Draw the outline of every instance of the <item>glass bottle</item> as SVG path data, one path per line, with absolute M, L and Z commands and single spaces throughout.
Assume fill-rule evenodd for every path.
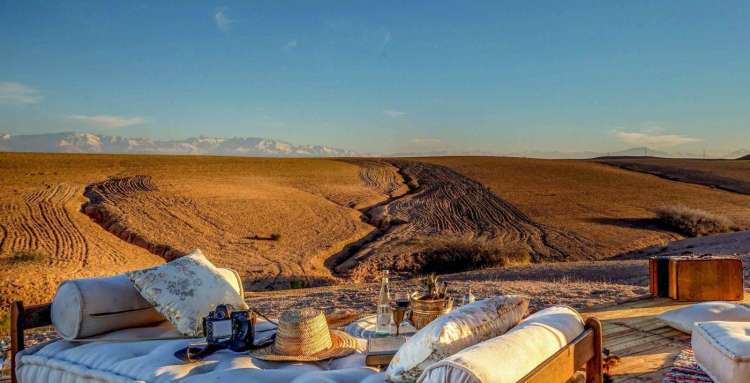
M 463 297 L 462 301 L 462 305 L 470 304 L 475 302 L 476 298 L 472 292 L 471 287 L 469 287 L 467 292 Z
M 377 308 L 376 331 L 377 334 L 382 336 L 390 334 L 391 310 L 390 304 L 389 281 L 389 274 L 388 270 L 384 270 L 381 282 L 381 285 Z

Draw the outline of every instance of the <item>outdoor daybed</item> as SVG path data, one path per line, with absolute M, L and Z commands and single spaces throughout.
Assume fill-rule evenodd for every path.
M 66 382 L 162 382 L 172 381 L 191 382 L 217 381 L 226 382 L 351 382 L 372 383 L 385 381 L 384 373 L 364 366 L 364 354 L 359 352 L 343 358 L 320 363 L 280 363 L 266 362 L 241 354 L 225 351 L 220 351 L 199 363 L 185 364 L 174 358 L 173 353 L 191 341 L 186 339 L 125 342 L 86 342 L 80 343 L 58 340 L 24 349 L 23 331 L 51 324 L 51 304 L 25 306 L 18 301 L 11 307 L 13 383 L 35 383 L 51 381 Z M 602 383 L 602 337 L 601 326 L 596 319 L 590 318 L 586 321 L 585 330 L 572 341 L 525 376 L 520 382 L 551 383 L 565 383 L 579 371 L 586 371 L 586 381 L 592 383 Z M 114 339 L 121 335 L 116 332 L 108 335 Z M 140 331 L 135 328 L 121 331 Z M 502 361 L 498 360 L 497 365 L 502 366 Z
M 241 278 L 234 270 L 215 267 L 197 248 L 192 253 L 158 266 L 109 277 L 68 280 L 60 285 L 51 304 L 27 307 L 17 301 L 11 308 L 12 363 L 13 383 L 78 382 L 139 383 L 174 382 L 313 383 L 378 383 L 388 381 L 403 383 L 513 383 L 518 382 L 563 383 L 585 370 L 587 383 L 602 383 L 602 334 L 600 322 L 594 318 L 585 319 L 572 307 L 553 306 L 527 316 L 528 298 L 517 295 L 505 295 L 486 298 L 457 308 L 430 321 L 401 345 L 384 372 L 366 365 L 364 351 L 376 325 L 370 316 L 350 323 L 343 329 L 336 329 L 322 311 L 308 306 L 282 312 L 277 325 L 264 320 L 257 323 L 258 339 L 277 333 L 272 344 L 245 353 L 221 349 L 196 361 L 186 362 L 176 355 L 189 345 L 205 340 L 206 324 L 228 317 L 228 306 L 239 310 L 239 315 L 248 315 Z M 52 324 L 62 339 L 36 345 L 26 350 L 23 342 L 25 330 Z

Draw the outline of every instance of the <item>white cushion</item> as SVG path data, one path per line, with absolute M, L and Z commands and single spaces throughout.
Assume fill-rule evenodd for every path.
M 698 363 L 702 368 L 715 382 L 726 383 L 745 383 L 750 381 L 750 323 L 736 322 L 700 322 L 695 324 L 692 334 L 692 345 L 695 357 Z
M 729 321 L 750 322 L 750 308 L 740 304 L 718 301 L 695 304 L 682 308 L 665 312 L 657 317 L 665 322 L 670 326 L 680 331 L 687 333 L 691 333 L 693 329 L 693 325 L 698 322 L 713 321 Z
M 51 308 L 51 321 L 58 333 L 66 340 L 81 340 L 121 329 L 145 326 L 165 321 L 165 317 L 156 310 L 153 305 L 143 298 L 125 273 L 110 277 L 79 279 L 65 281 L 58 286 Z M 224 276 L 233 281 L 235 286 L 242 292 L 242 283 L 240 277 L 235 271 L 228 269 L 219 269 Z
M 202 319 L 219 304 L 229 304 L 238 309 L 247 309 L 241 289 L 241 284 L 237 286 L 236 279 L 225 275 L 209 261 L 198 249 L 194 252 L 165 264 L 153 268 L 128 272 L 128 276 L 142 296 L 176 327 L 179 332 L 187 336 L 203 336 Z
M 291 363 L 269 362 L 256 359 L 246 353 L 222 350 L 210 355 L 200 362 L 185 363 L 174 357 L 175 352 L 198 340 L 192 339 L 115 342 L 78 342 L 56 341 L 27 348 L 18 355 L 16 371 L 19 383 L 168 383 L 203 383 L 207 382 L 232 383 L 385 383 L 385 374 L 364 366 L 365 355 L 359 352 L 324 363 Z M 148 328 L 119 330 L 109 335 L 116 339 L 149 337 L 153 332 Z M 260 319 L 257 328 L 266 336 L 273 332 L 263 331 L 274 327 Z
M 462 383 L 514 383 L 521 379 L 581 334 L 584 330 L 584 323 L 580 315 L 573 309 L 566 306 L 556 306 L 538 312 L 530 316 L 506 334 L 496 337 L 470 347 L 427 368 L 419 379 L 418 383 L 435 383 L 439 382 Z
M 58 288 L 52 303 L 51 312 L 51 321 L 56 330 L 63 338 L 68 340 L 84 338 L 120 329 L 131 327 L 141 327 L 166 320 L 153 306 L 140 295 L 126 275 L 122 274 L 113 277 L 70 280 L 62 283 Z
M 482 300 L 461 307 L 434 320 L 411 337 L 407 341 L 397 352 L 386 370 L 386 374 L 392 382 L 414 382 L 423 373 L 424 369 L 446 357 L 474 344 L 502 334 L 509 330 L 521 320 L 528 310 L 528 301 L 525 297 L 517 296 L 499 296 Z

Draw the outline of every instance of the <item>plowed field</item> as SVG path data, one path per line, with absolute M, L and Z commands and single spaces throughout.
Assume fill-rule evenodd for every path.
M 371 241 L 355 249 L 346 260 L 336 267 L 337 272 L 350 273 L 357 279 L 365 279 L 383 268 L 399 270 L 398 264 L 410 263 L 408 258 L 430 245 L 430 240 L 451 238 L 493 242 L 498 247 L 513 248 L 531 254 L 536 261 L 564 260 L 588 258 L 592 257 L 591 247 L 583 240 L 568 232 L 537 223 L 513 205 L 502 199 L 481 184 L 446 167 L 412 160 L 383 160 L 384 166 L 395 166 L 410 185 L 409 193 L 368 210 L 369 222 L 380 228 L 380 235 Z
M 0 304 L 4 309 L 10 301 L 21 298 L 28 303 L 38 303 L 50 300 L 58 283 L 64 279 L 111 274 L 154 265 L 199 247 L 218 265 L 241 271 L 247 288 L 288 287 L 292 285 L 315 285 L 332 280 L 333 276 L 323 263 L 328 256 L 366 235 L 372 228 L 360 220 L 359 212 L 348 207 L 369 206 L 389 197 L 364 185 L 357 165 L 333 160 L 228 158 L 0 153 L 0 268 Z
M 682 205 L 705 210 L 730 217 L 741 227 L 750 227 L 750 196 L 735 193 L 704 186 L 672 181 L 651 175 L 625 170 L 591 161 L 569 160 L 552 160 L 488 157 L 443 157 L 419 159 L 427 163 L 443 165 L 486 186 L 499 197 L 518 208 L 536 222 L 572 233 L 592 244 L 597 258 L 604 258 L 682 238 L 679 234 L 660 229 L 654 222 L 654 209 L 666 206 Z

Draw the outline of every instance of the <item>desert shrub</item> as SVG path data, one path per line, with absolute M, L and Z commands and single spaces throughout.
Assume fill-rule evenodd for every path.
M 656 212 L 658 221 L 665 228 L 676 231 L 687 236 L 694 237 L 727 232 L 733 230 L 733 222 L 725 216 L 683 206 L 676 206 L 660 208 Z
M 440 239 L 429 242 L 419 251 L 408 256 L 401 257 L 396 260 L 394 270 L 417 274 L 458 272 L 489 267 L 502 266 L 519 263 L 528 263 L 531 256 L 525 247 L 515 244 L 503 244 L 492 240 L 482 239 L 453 238 L 451 239 Z
M 291 280 L 290 281 L 290 288 L 293 289 L 299 289 L 303 288 L 308 287 L 306 281 L 299 279 L 293 279 Z
M 0 264 L 10 265 L 14 265 L 22 263 L 40 261 L 46 258 L 45 254 L 41 252 L 33 250 L 29 250 L 25 251 L 18 251 L 14 253 L 7 257 L 0 258 Z
M 274 241 L 277 241 L 281 239 L 281 234 L 277 233 L 273 233 L 270 235 L 270 239 Z

